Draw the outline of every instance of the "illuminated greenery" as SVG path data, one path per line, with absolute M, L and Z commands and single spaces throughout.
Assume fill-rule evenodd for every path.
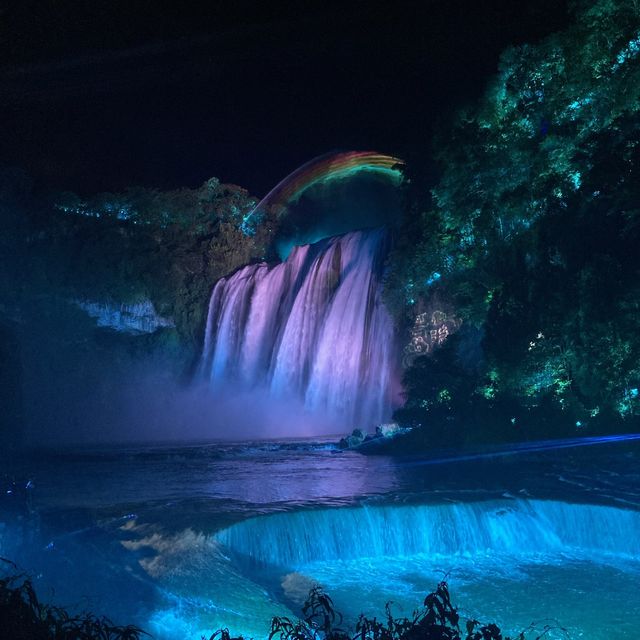
M 459 368 L 466 387 L 472 377 L 474 389 L 463 402 L 474 405 L 468 429 L 486 429 L 479 417 L 486 409 L 488 421 L 503 421 L 502 438 L 516 436 L 509 415 L 543 432 L 559 435 L 576 424 L 593 429 L 630 428 L 640 413 L 640 404 L 632 391 L 640 386 L 640 141 L 640 5 L 634 0 L 604 0 L 576 4 L 574 26 L 535 45 L 513 48 L 503 53 L 498 73 L 478 105 L 461 110 L 450 124 L 441 128 L 435 147 L 441 176 L 427 192 L 413 187 L 411 209 L 390 264 L 388 302 L 409 321 L 434 292 L 451 302 L 467 328 L 476 327 L 483 333 L 482 351 L 474 371 Z M 437 410 L 429 391 L 414 383 L 421 365 L 418 360 L 409 373 L 409 404 L 399 415 L 415 423 L 433 423 Z M 465 413 L 454 400 L 450 417 Z M 447 353 L 455 362 L 461 355 L 452 348 Z M 428 406 L 420 416 L 413 407 Z
M 54 207 L 66 213 L 96 218 L 106 218 L 129 221 L 133 224 L 147 225 L 162 228 L 174 227 L 196 234 L 206 233 L 211 223 L 217 221 L 233 224 L 248 235 L 254 235 L 257 226 L 263 218 L 263 214 L 254 216 L 249 224 L 246 219 L 257 203 L 243 188 L 222 184 L 215 178 L 210 178 L 198 189 L 178 189 L 173 191 L 163 192 L 156 189 L 140 188 L 131 188 L 122 193 L 101 193 L 89 198 L 82 198 L 74 193 L 66 192 L 57 197 Z
M 68 193 L 55 197 L 52 208 L 42 203 L 37 214 L 30 212 L 29 216 L 34 235 L 32 275 L 21 274 L 21 278 L 30 277 L 34 286 L 55 291 L 72 299 L 111 301 L 117 304 L 151 300 L 159 312 L 174 319 L 178 333 L 184 342 L 198 349 L 212 282 L 245 264 L 268 257 L 269 249 L 276 225 L 268 209 L 252 219 L 251 225 L 245 224 L 244 218 L 257 202 L 245 190 L 234 185 L 224 185 L 213 177 L 198 188 L 162 192 L 154 189 L 132 188 L 118 194 L 104 193 L 87 198 Z

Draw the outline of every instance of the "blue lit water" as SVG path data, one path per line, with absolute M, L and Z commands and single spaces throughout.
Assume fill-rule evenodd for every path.
M 120 623 L 136 622 L 160 639 L 199 638 L 221 626 L 259 638 L 266 636 L 270 615 L 296 615 L 312 583 L 322 584 L 349 621 L 362 612 L 380 615 L 387 600 L 398 614 L 409 614 L 445 574 L 462 615 L 496 622 L 513 634 L 536 622 L 535 638 L 546 625 L 566 628 L 569 638 L 610 639 L 635 637 L 640 604 L 640 444 L 631 442 L 476 458 L 433 464 L 428 460 L 369 457 L 337 450 L 329 443 L 296 441 L 234 445 L 152 446 L 37 452 L 3 461 L 3 469 L 21 478 L 33 477 L 32 514 L 23 514 L 9 501 L 0 502 L 0 555 L 12 558 L 34 575 L 37 588 L 46 600 L 106 613 Z M 557 628 L 544 637 L 568 637 Z

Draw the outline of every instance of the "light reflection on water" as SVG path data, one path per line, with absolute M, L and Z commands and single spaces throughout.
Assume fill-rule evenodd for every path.
M 39 509 L 54 512 L 69 509 L 89 509 L 110 515 L 132 510 L 143 520 L 148 512 L 152 522 L 157 516 L 158 507 L 168 507 L 169 519 L 183 526 L 193 526 L 189 517 L 194 503 L 208 514 L 207 530 L 213 531 L 229 520 L 224 511 L 230 510 L 242 517 L 253 513 L 312 504 L 319 505 L 349 504 L 369 496 L 393 494 L 398 490 L 397 465 L 391 458 L 362 456 L 354 452 L 339 451 L 333 444 L 288 443 L 285 447 L 269 443 L 261 445 L 179 447 L 53 452 L 28 457 L 14 470 L 14 474 L 33 477 L 37 488 L 35 498 Z
M 35 478 L 36 534 L 8 528 L 0 536 L 0 555 L 11 555 L 37 576 L 40 590 L 54 589 L 59 603 L 77 602 L 88 595 L 87 606 L 123 622 L 137 622 L 163 638 L 195 637 L 222 625 L 260 637 L 271 614 L 289 615 L 299 604 L 291 592 L 304 592 L 310 579 L 324 582 L 346 613 L 355 615 L 356 608 L 370 606 L 379 613 L 386 598 L 417 606 L 427 589 L 434 587 L 439 568 L 455 565 L 459 572 L 450 577 L 455 599 L 471 610 L 506 621 L 526 619 L 529 587 L 548 594 L 546 608 L 560 615 L 563 607 L 575 609 L 576 594 L 596 594 L 594 603 L 608 603 L 609 618 L 627 619 L 640 611 L 630 587 L 640 572 L 594 563 L 588 557 L 535 562 L 523 557 L 475 557 L 439 563 L 418 556 L 341 560 L 335 557 L 305 568 L 258 575 L 236 565 L 229 553 L 211 538 L 215 532 L 247 518 L 277 512 L 364 505 L 431 504 L 529 498 L 640 508 L 640 445 L 620 443 L 581 449 L 553 450 L 426 464 L 424 460 L 375 457 L 340 451 L 328 443 L 289 442 L 283 445 L 272 443 L 116 448 L 35 453 L 5 462 L 4 467 L 17 476 Z M 599 624 L 592 607 L 584 617 L 592 629 Z M 357 586 L 367 597 L 351 598 Z

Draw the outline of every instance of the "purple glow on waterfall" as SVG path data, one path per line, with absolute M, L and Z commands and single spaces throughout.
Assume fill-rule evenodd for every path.
M 389 418 L 400 397 L 393 322 L 382 302 L 380 279 L 387 246 L 386 232 L 378 229 L 351 233 L 294 249 L 285 262 L 272 266 L 265 264 L 249 265 L 216 283 L 210 301 L 202 360 L 202 372 L 213 388 L 231 385 L 240 392 L 255 389 L 277 402 L 290 401 L 330 429 L 344 431 L 356 427 L 368 429 Z

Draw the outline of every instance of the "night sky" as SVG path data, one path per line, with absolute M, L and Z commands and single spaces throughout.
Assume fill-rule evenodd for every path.
M 259 196 L 286 174 L 315 155 L 337 149 L 372 149 L 405 157 L 428 151 L 434 123 L 478 96 L 496 68 L 500 52 L 510 45 L 534 41 L 568 24 L 566 4 L 561 0 L 508 0 L 416 2 L 210 2 L 206 8 L 184 3 L 170 5 L 149 0 L 73 2 L 43 0 L 0 3 L 0 164 L 20 167 L 29 173 L 40 187 L 52 190 L 70 189 L 83 194 L 118 190 L 135 185 L 165 188 L 196 187 L 211 175 L 246 187 Z

